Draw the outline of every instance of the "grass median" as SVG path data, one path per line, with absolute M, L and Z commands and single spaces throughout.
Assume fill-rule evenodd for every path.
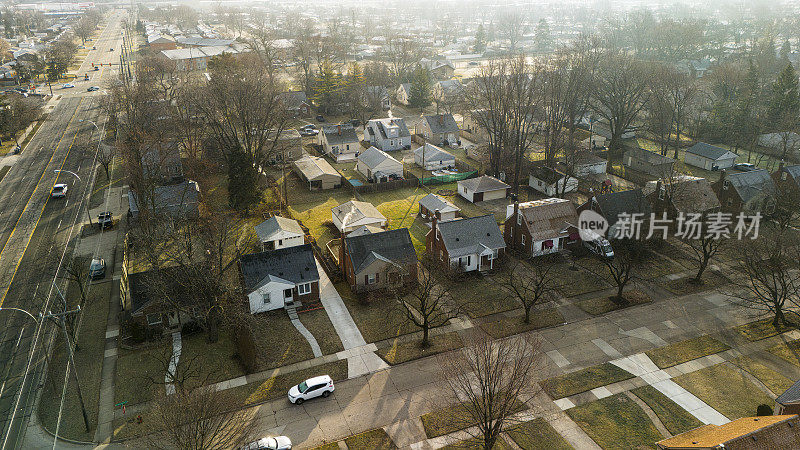
M 502 338 L 541 328 L 562 325 L 565 321 L 563 317 L 556 308 L 541 309 L 531 310 L 531 318 L 530 323 L 523 322 L 524 316 L 509 318 L 505 318 L 487 322 L 480 324 L 480 328 L 489 335 L 496 339 Z
M 637 448 L 649 448 L 655 442 L 663 438 L 643 410 L 632 400 L 623 394 L 619 394 L 575 407 L 566 411 L 569 416 L 602 448 L 606 450 L 625 450 Z
M 473 420 L 469 411 L 472 409 L 468 403 L 459 403 L 452 406 L 425 414 L 420 417 L 423 427 L 428 438 L 438 437 L 471 427 L 478 422 Z M 525 405 L 517 400 L 512 409 L 512 414 L 526 409 Z
M 787 326 L 780 324 L 776 327 L 773 324 L 773 319 L 764 319 L 747 323 L 733 328 L 735 332 L 741 335 L 748 340 L 752 342 L 772 337 L 790 330 L 795 329 L 795 327 Z
M 567 397 L 613 383 L 634 378 L 632 374 L 610 363 L 604 363 L 573 372 L 543 380 L 540 384 L 543 390 L 554 399 L 558 399 Z
M 729 419 L 734 420 L 741 417 L 755 416 L 758 405 L 762 404 L 773 405 L 773 400 L 756 387 L 746 376 L 737 372 L 723 363 L 676 377 L 672 380 L 724 415 Z
M 420 338 L 409 341 L 410 342 L 398 343 L 397 340 L 390 346 L 378 349 L 376 353 L 390 365 L 395 365 L 425 357 L 434 355 L 462 347 L 463 343 L 457 332 L 450 332 L 444 334 L 436 335 L 429 338 L 430 344 L 427 348 L 420 347 Z
M 705 356 L 718 353 L 730 349 L 729 346 L 708 335 L 704 335 L 699 337 L 687 340 L 663 347 L 658 348 L 645 352 L 648 357 L 660 368 L 664 369 L 670 367 Z
M 351 436 L 345 439 L 348 450 L 383 450 L 396 449 L 397 447 L 385 431 L 381 427 Z
M 685 432 L 703 425 L 703 423 L 652 386 L 648 385 L 631 390 L 631 392 L 637 396 L 649 406 L 671 434 L 675 435 Z
M 595 315 L 599 315 L 637 305 L 649 303 L 651 300 L 648 295 L 640 291 L 628 291 L 623 294 L 625 302 L 620 302 L 609 296 L 593 298 L 577 302 L 577 306 L 588 314 Z
M 509 437 L 521 448 L 527 450 L 568 450 L 572 448 L 553 428 L 549 423 L 542 418 L 537 418 L 531 421 L 526 422 L 513 429 L 508 432 Z

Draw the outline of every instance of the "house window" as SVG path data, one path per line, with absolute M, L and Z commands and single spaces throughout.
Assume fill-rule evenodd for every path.
M 279 239 L 278 241 L 278 245 L 281 246 L 282 244 L 282 239 Z
M 299 296 L 300 295 L 305 295 L 310 293 L 311 291 L 311 283 L 305 283 L 297 286 Z
M 662 186 L 659 191 L 658 196 L 659 200 L 664 200 L 665 196 L 665 188 Z
M 723 183 L 723 189 L 726 190 L 729 188 L 729 180 L 725 180 Z
M 284 292 L 284 297 L 287 298 L 292 298 L 292 289 L 285 289 Z
M 444 255 L 442 250 L 440 250 L 440 260 L 443 261 L 444 261 Z
M 369 274 L 365 276 L 366 280 L 366 284 L 369 285 L 375 284 L 377 281 L 377 274 Z
M 350 147 L 348 143 L 346 146 L 346 150 L 349 151 L 350 149 Z
M 146 316 L 147 324 L 150 326 L 160 325 L 162 322 L 162 318 L 160 313 L 152 313 L 154 314 L 149 314 Z
M 523 233 L 521 236 L 521 245 L 524 246 L 525 244 L 525 236 Z
M 267 294 L 263 296 L 263 303 L 266 304 L 270 303 L 271 302 L 271 298 L 269 294 Z
M 522 215 L 518 210 L 517 215 L 517 225 L 522 225 Z

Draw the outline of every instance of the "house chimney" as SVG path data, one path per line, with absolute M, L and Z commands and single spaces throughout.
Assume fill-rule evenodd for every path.
M 340 137 L 342 133 L 342 129 L 341 124 L 338 124 L 337 127 L 337 132 L 339 136 L 340 134 Z
M 340 235 L 339 258 L 339 265 L 346 279 L 347 279 L 347 274 L 345 262 L 344 258 L 345 252 L 345 235 L 344 231 L 341 231 Z
M 437 226 L 439 210 L 437 209 L 433 214 L 431 227 L 433 234 L 433 239 L 434 241 L 438 240 Z
M 437 220 L 441 220 L 441 216 L 440 211 L 438 208 L 434 211 L 434 218 Z
M 440 126 L 443 126 L 444 124 L 444 115 L 442 114 L 438 116 L 438 118 Z

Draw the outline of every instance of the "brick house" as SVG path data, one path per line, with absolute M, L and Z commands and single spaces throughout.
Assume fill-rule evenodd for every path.
M 736 173 L 728 173 L 723 169 L 719 180 L 711 184 L 720 202 L 723 211 L 736 214 L 740 212 L 751 214 L 758 212 L 765 214 L 771 214 L 775 209 L 775 203 L 776 187 L 768 171 L 764 169 L 758 169 L 753 171 Z
M 564 249 L 567 244 L 579 241 L 577 226 L 578 219 L 575 207 L 570 200 L 555 198 L 546 199 L 508 205 L 508 212 L 504 227 L 504 239 L 508 247 L 514 248 L 524 255 L 534 257 L 558 252 Z

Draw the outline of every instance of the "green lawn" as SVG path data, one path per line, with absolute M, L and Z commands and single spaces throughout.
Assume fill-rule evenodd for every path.
M 777 328 L 773 326 L 773 321 L 769 318 L 767 319 L 759 320 L 735 327 L 734 330 L 751 342 L 771 337 L 793 329 L 795 327 L 789 327 L 779 324 Z
M 554 399 L 564 398 L 602 386 L 633 378 L 632 374 L 610 363 L 604 363 L 573 372 L 546 379 L 540 382 L 541 388 Z
M 749 357 L 742 357 L 734 359 L 731 363 L 751 374 L 760 381 L 771 391 L 777 396 L 781 394 L 793 385 L 793 381 L 781 374 L 769 368 Z
M 601 447 L 606 450 L 637 449 L 643 447 L 652 447 L 655 442 L 664 439 L 641 408 L 624 394 L 618 394 L 606 398 L 575 407 L 566 411 L 569 416 Z
M 703 423 L 652 386 L 646 385 L 632 390 L 632 392 L 649 406 L 658 417 L 670 433 L 674 435 L 682 433 L 703 425 Z
M 648 295 L 640 291 L 628 291 L 623 293 L 623 297 L 627 300 L 627 303 L 622 304 L 612 300 L 611 297 L 600 297 L 583 300 L 577 302 L 577 306 L 588 314 L 599 315 L 616 310 L 625 308 L 650 302 L 651 300 Z
M 793 364 L 800 366 L 800 340 L 796 340 L 779 344 L 768 349 L 768 351 L 780 357 Z
M 230 389 L 233 395 L 236 400 L 236 404 L 247 405 L 259 403 L 278 398 L 285 398 L 289 389 L 293 386 L 311 377 L 323 374 L 327 374 L 335 381 L 343 380 L 347 378 L 347 360 L 340 360 L 334 362 L 323 364 L 305 369 L 286 374 L 279 374 L 278 376 L 259 382 L 251 383 Z
M 758 405 L 763 404 L 772 405 L 774 402 L 743 375 L 736 372 L 723 363 L 676 377 L 672 380 L 680 385 L 731 420 L 743 417 L 755 416 Z
M 406 319 L 405 310 L 392 296 L 381 296 L 368 304 L 362 302 L 355 298 L 346 282 L 340 282 L 335 285 L 349 311 L 365 340 L 369 343 L 397 337 L 419 330 Z
M 521 448 L 527 450 L 568 450 L 572 448 L 553 428 L 548 422 L 541 418 L 537 418 L 531 421 L 525 422 L 507 433 L 515 443 Z
M 462 429 L 468 428 L 476 423 L 471 417 L 471 415 L 465 407 L 466 403 L 460 403 L 452 406 L 425 414 L 420 417 L 424 429 L 428 438 L 432 438 L 449 434 Z M 525 405 L 518 401 L 512 410 L 518 412 L 526 409 Z
M 59 434 L 67 438 L 92 441 L 97 423 L 98 406 L 101 376 L 105 347 L 105 337 L 111 289 L 115 283 L 107 281 L 91 285 L 87 300 L 83 310 L 78 340 L 74 355 L 75 363 L 79 371 L 80 385 L 87 411 L 91 431 L 86 432 L 81 411 L 74 376 L 70 374 L 61 420 Z M 53 350 L 48 368 L 48 376 L 43 388 L 42 399 L 39 404 L 39 418 L 48 430 L 55 431 L 62 396 L 67 359 L 67 353 L 60 329 L 53 344 Z M 77 305 L 81 299 L 77 287 L 71 282 L 66 295 L 72 305 Z
M 715 354 L 730 349 L 729 346 L 708 335 L 704 335 L 699 337 L 687 340 L 663 347 L 647 351 L 646 353 L 655 364 L 662 369 L 673 366 L 708 355 Z
M 300 221 L 308 228 L 310 233 L 322 248 L 333 238 L 339 238 L 338 232 L 332 222 L 331 209 L 352 199 L 351 193 L 342 188 L 330 191 L 322 191 L 315 201 L 301 204 L 293 202 L 290 197 L 290 203 L 289 212 L 293 218 Z
M 348 450 L 385 450 L 398 448 L 396 446 L 386 432 L 381 428 L 371 430 L 346 438 L 345 440 Z
M 479 325 L 482 330 L 494 338 L 498 339 L 532 330 L 559 325 L 564 323 L 563 317 L 556 308 L 547 308 L 543 309 L 533 309 L 531 312 L 531 319 L 529 324 L 524 323 L 524 315 L 512 318 L 504 318 L 497 320 L 482 323 Z
M 463 343 L 457 332 L 450 332 L 443 334 L 437 335 L 430 338 L 430 346 L 425 348 L 420 347 L 420 339 L 416 339 L 403 343 L 398 343 L 397 340 L 390 346 L 378 349 L 377 354 L 389 364 L 394 365 L 421 358 L 441 353 L 461 347 Z

